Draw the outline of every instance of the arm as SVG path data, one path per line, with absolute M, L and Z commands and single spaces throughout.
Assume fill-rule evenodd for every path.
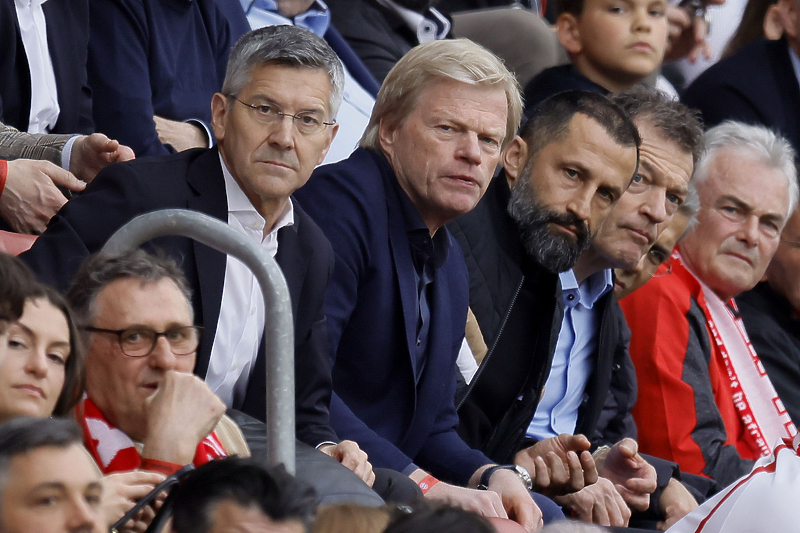
M 12 160 L 17 159 L 34 159 L 45 160 L 60 166 L 62 159 L 62 150 L 67 142 L 73 135 L 30 134 L 26 132 L 21 132 L 12 127 L 0 123 L 0 159 Z
M 683 471 L 705 475 L 725 484 L 730 483 L 751 469 L 752 461 L 742 459 L 729 441 L 723 418 L 717 407 L 709 367 L 713 363 L 710 340 L 705 325 L 705 316 L 686 286 L 678 280 L 657 278 L 622 301 L 622 305 L 632 331 L 631 356 L 636 368 L 639 385 L 639 400 L 634 410 L 640 436 L 639 443 L 643 451 L 678 463 Z M 670 282 L 680 284 L 680 288 L 665 286 Z

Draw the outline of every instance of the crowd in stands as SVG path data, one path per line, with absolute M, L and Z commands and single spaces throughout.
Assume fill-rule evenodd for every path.
M 278 532 L 283 533 L 479 533 L 651 531 L 722 533 L 795 529 L 794 503 L 800 487 L 800 357 L 800 0 L 538 0 L 0 0 L 0 491 L 0 533 Z M 294 461 L 275 464 L 269 342 L 263 338 L 275 312 L 244 260 L 188 237 L 166 234 L 135 249 L 113 253 L 104 248 L 111 236 L 140 214 L 183 208 L 215 219 L 282 272 L 293 327 L 279 333 L 293 346 L 293 390 L 278 390 L 294 402 Z

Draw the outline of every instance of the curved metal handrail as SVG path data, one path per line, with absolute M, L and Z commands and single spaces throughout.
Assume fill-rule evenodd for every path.
M 294 335 L 291 300 L 284 276 L 276 262 L 270 255 L 252 241 L 223 222 L 202 213 L 183 209 L 168 209 L 140 215 L 117 230 L 106 243 L 102 251 L 115 255 L 134 249 L 154 238 L 171 235 L 176 235 L 191 238 L 240 260 L 252 270 L 261 287 L 265 302 L 265 309 L 266 389 L 267 460 L 269 465 L 282 463 L 291 474 L 295 474 Z

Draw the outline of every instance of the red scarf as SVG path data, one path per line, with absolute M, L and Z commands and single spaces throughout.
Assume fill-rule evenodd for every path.
M 138 469 L 142 461 L 133 440 L 123 432 L 109 423 L 100 411 L 90 399 L 86 398 L 76 407 L 76 418 L 81 425 L 83 433 L 85 446 L 92 455 L 104 475 L 112 473 L 129 471 Z M 196 467 L 215 459 L 229 455 L 213 431 L 199 443 L 193 462 Z

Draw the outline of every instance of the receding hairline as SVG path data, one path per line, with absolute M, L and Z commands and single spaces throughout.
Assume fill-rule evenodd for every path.
M 194 316 L 192 304 L 186 297 L 181 288 L 175 280 L 166 275 L 153 279 L 132 275 L 126 275 L 112 280 L 101 287 L 94 295 L 89 304 L 88 308 L 89 312 L 88 321 L 93 322 L 97 315 L 96 305 L 99 298 L 108 288 L 118 283 L 134 281 L 140 281 L 136 289 L 139 290 L 149 286 L 155 285 L 168 280 L 181 297 L 181 301 L 186 303 L 189 313 L 190 320 L 193 324 Z

